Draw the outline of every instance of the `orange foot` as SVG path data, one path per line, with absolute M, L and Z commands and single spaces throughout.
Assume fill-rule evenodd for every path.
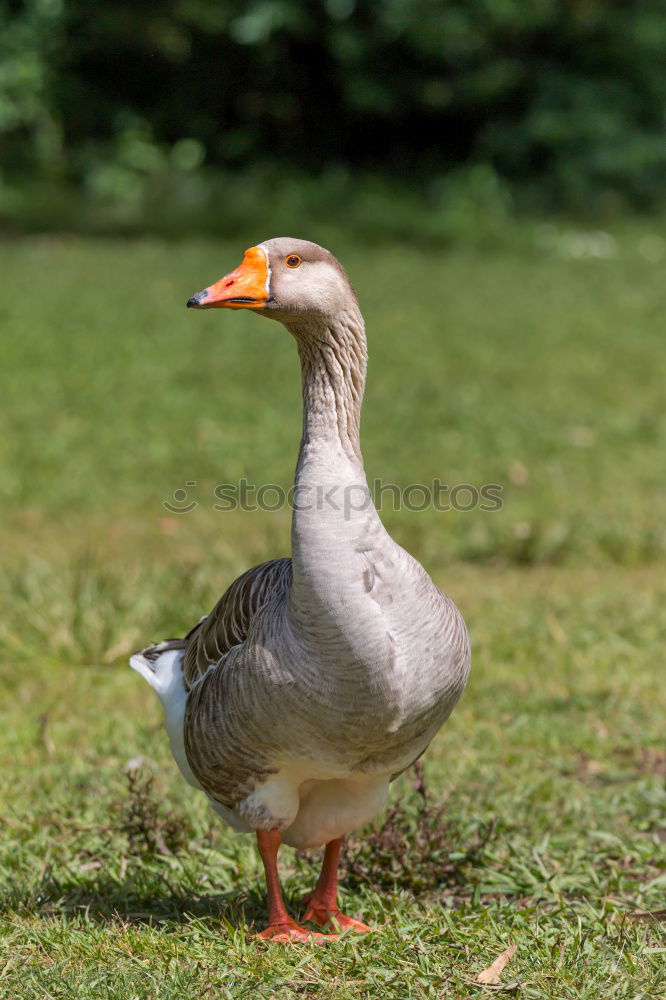
M 292 942 L 301 941 L 309 943 L 322 943 L 335 938 L 335 935 L 317 933 L 300 926 L 294 920 L 289 919 L 268 925 L 266 929 L 256 934 L 254 938 L 283 942 Z
M 331 924 L 338 930 L 342 932 L 349 930 L 355 933 L 363 934 L 372 931 L 371 927 L 353 918 L 346 916 L 336 907 L 331 908 L 312 897 L 304 901 L 309 903 L 302 922 L 312 921 L 322 928 Z

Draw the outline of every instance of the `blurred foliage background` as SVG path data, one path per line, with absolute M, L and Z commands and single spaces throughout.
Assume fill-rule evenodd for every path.
M 264 217 L 267 198 L 276 232 L 296 216 L 304 223 L 345 215 L 346 224 L 371 235 L 449 237 L 501 228 L 514 213 L 556 210 L 598 217 L 661 206 L 666 176 L 666 0 L 284 0 L 250 0 L 240 5 L 229 0 L 24 0 L 5 0 L 0 12 L 0 218 L 7 227 L 233 233 Z

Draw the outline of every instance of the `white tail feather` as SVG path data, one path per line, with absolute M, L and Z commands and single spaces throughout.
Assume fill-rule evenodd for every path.
M 181 772 L 187 781 L 196 788 L 201 788 L 190 767 L 185 753 L 183 727 L 188 694 L 185 687 L 182 666 L 184 655 L 184 648 L 175 648 L 168 642 L 153 646 L 132 655 L 129 665 L 144 678 L 157 694 L 162 705 L 172 753 Z M 164 647 L 164 651 L 160 652 L 160 647 Z
M 157 678 L 152 666 L 144 657 L 142 652 L 137 652 L 130 657 L 129 666 L 140 674 L 157 693 L 158 685 Z

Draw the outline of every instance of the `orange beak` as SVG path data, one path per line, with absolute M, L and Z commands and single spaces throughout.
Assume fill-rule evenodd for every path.
M 187 303 L 188 308 L 206 309 L 210 308 L 251 309 L 261 309 L 269 297 L 269 272 L 267 254 L 263 248 L 255 246 L 247 250 L 239 267 L 212 285 L 192 296 Z

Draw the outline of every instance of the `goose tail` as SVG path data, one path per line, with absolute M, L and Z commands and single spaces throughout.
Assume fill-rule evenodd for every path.
M 141 650 L 134 653 L 130 658 L 129 665 L 142 676 L 163 701 L 168 689 L 175 680 L 183 658 L 183 654 L 188 644 L 188 639 L 168 639 L 167 640 L 150 645 Z
M 184 745 L 184 723 L 188 694 L 185 686 L 182 668 L 186 649 L 190 640 L 186 637 L 182 639 L 171 639 L 148 646 L 132 655 L 129 662 L 131 667 L 141 674 L 158 696 L 163 708 L 171 751 L 185 779 L 195 788 L 202 788 L 189 766 Z

